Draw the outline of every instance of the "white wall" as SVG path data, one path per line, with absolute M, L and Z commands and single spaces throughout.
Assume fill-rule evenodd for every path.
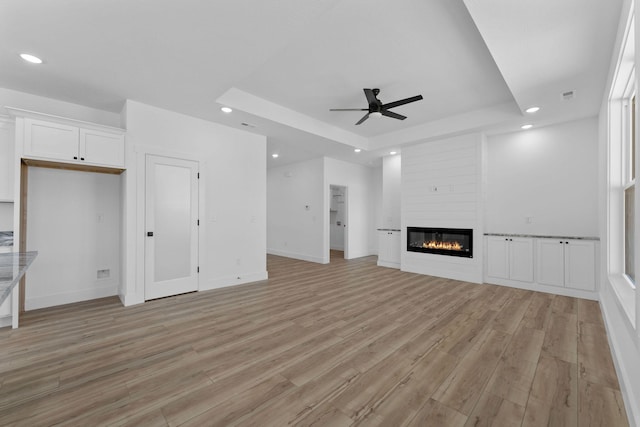
M 329 212 L 331 195 L 330 186 L 335 185 L 347 187 L 346 198 L 346 239 L 345 258 L 355 258 L 375 254 L 377 249 L 375 229 L 375 222 L 380 213 L 377 207 L 379 187 L 375 168 L 369 167 L 328 158 L 319 158 L 314 160 L 268 169 L 268 219 L 267 223 L 268 253 L 320 263 L 329 263 L 330 235 L 330 216 Z
M 382 216 L 383 220 L 381 228 L 399 229 L 401 225 L 401 167 L 402 159 L 400 155 L 388 156 L 383 158 L 382 175 Z
M 330 192 L 329 185 L 338 185 L 347 187 L 347 201 L 346 236 L 347 247 L 345 251 L 345 258 L 349 259 L 371 255 L 375 253 L 377 235 L 375 229 L 375 222 L 376 214 L 375 209 L 374 168 L 350 163 L 329 158 L 325 158 L 324 200 L 327 207 L 325 216 L 328 216 L 328 211 Z M 329 256 L 329 243 L 328 218 L 325 218 L 325 257 Z
M 143 302 L 144 296 L 144 160 L 147 153 L 195 160 L 200 162 L 200 265 L 199 288 L 203 290 L 266 279 L 266 138 L 261 136 L 128 100 L 125 111 L 127 130 L 126 217 L 127 240 L 126 249 L 127 264 L 137 266 L 126 273 L 125 304 Z
M 27 251 L 38 250 L 38 258 L 29 269 L 25 305 L 27 310 L 116 295 L 120 276 L 120 176 L 95 173 L 29 167 L 27 206 Z M 109 277 L 98 278 L 97 270 L 109 270 Z
M 401 270 L 417 273 L 481 283 L 483 278 L 483 222 L 482 173 L 484 137 L 479 134 L 471 134 L 447 139 L 428 142 L 403 149 L 401 170 L 402 188 L 401 202 L 402 210 L 401 228 L 402 232 Z M 470 228 L 474 230 L 473 239 L 473 258 L 463 258 L 406 251 L 406 230 L 408 226 L 455 228 Z
M 324 180 L 324 159 L 319 158 L 308 161 L 269 169 L 267 173 L 267 252 L 272 254 L 321 263 L 327 263 L 324 247 L 325 219 Z M 327 211 L 330 205 L 326 205 Z
M 574 236 L 598 236 L 598 205 L 597 192 L 598 146 L 597 117 L 507 134 L 487 137 L 486 200 L 486 232 L 524 234 Z

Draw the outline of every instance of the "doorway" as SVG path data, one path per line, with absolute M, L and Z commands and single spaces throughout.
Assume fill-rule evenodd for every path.
M 346 259 L 348 254 L 347 229 L 347 211 L 348 207 L 347 196 L 347 187 L 339 185 L 330 185 L 329 218 L 329 225 L 330 261 L 334 259 Z
M 145 188 L 145 300 L 154 299 L 198 290 L 198 162 L 187 160 L 150 155 L 146 156 Z

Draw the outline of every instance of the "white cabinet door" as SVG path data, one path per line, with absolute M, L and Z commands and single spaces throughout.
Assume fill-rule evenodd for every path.
M 564 241 L 559 239 L 538 239 L 537 248 L 538 261 L 537 266 L 538 283 L 557 286 L 564 286 L 565 276 L 564 245 Z
M 26 118 L 25 121 L 25 129 L 24 154 L 28 157 L 36 157 L 67 161 L 78 161 L 79 145 L 79 128 L 72 126 Z
M 401 237 L 400 232 L 396 231 L 392 231 L 388 236 L 388 260 L 393 263 L 400 264 L 401 252 Z
M 509 279 L 509 243 L 508 238 L 493 236 L 489 236 L 487 239 L 487 275 L 490 277 L 505 279 Z
M 509 279 L 528 282 L 533 282 L 534 278 L 533 244 L 533 239 L 529 238 L 509 238 Z
M 565 250 L 564 256 L 565 258 L 565 286 L 571 288 L 591 291 L 595 291 L 595 244 L 593 241 L 573 240 L 568 240 L 564 246 Z
M 14 170 L 14 124 L 7 121 L 8 122 L 0 122 L 0 201 L 13 201 Z
M 80 129 L 80 147 L 79 156 L 81 160 L 88 163 L 120 167 L 124 167 L 124 136 L 95 130 Z
M 398 268 L 401 260 L 401 234 L 397 231 L 379 230 L 378 233 L 379 245 L 378 254 L 378 265 L 388 267 Z

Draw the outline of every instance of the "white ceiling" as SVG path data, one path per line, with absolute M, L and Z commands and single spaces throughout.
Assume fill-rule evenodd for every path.
M 270 1 L 248 0 L 1 0 L 0 15 L 0 86 L 119 113 L 126 98 L 267 135 L 269 153 L 279 151 L 279 159 L 268 158 L 269 167 L 324 155 L 367 164 L 394 148 L 431 138 L 475 130 L 510 131 L 529 121 L 538 126 L 597 114 L 602 97 L 623 0 L 403 0 L 388 2 L 377 0 L 286 0 Z M 379 98 L 386 103 L 422 93 L 424 100 L 393 109 L 409 118 L 403 121 L 386 118 L 370 119 L 355 127 L 363 112 L 330 112 L 329 108 L 366 108 L 363 88 L 381 88 Z M 24 51 L 41 57 L 46 62 L 39 66 L 25 63 L 17 56 Z M 543 109 L 529 118 L 522 111 L 533 104 Z M 576 95 L 572 101 L 562 101 L 561 93 L 573 89 Z M 232 115 L 219 112 L 221 104 L 235 107 Z M 356 155 L 353 147 L 365 149 Z

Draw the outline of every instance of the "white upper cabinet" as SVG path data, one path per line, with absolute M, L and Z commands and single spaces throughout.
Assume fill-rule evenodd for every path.
M 12 108 L 7 109 L 16 116 L 16 125 L 22 126 L 23 144 L 23 158 L 81 165 L 116 168 L 121 169 L 125 168 L 124 150 L 124 129 L 106 126 Z
M 13 185 L 14 181 L 14 126 L 13 121 L 0 119 L 0 202 L 8 202 L 13 201 L 14 193 Z
M 85 161 L 97 164 L 112 165 L 122 167 L 124 166 L 124 136 L 95 130 L 80 129 L 80 137 L 79 154 L 81 159 L 84 157 Z
M 66 161 L 78 160 L 79 148 L 79 128 L 77 127 L 31 119 L 25 119 L 24 155 L 29 156 Z

